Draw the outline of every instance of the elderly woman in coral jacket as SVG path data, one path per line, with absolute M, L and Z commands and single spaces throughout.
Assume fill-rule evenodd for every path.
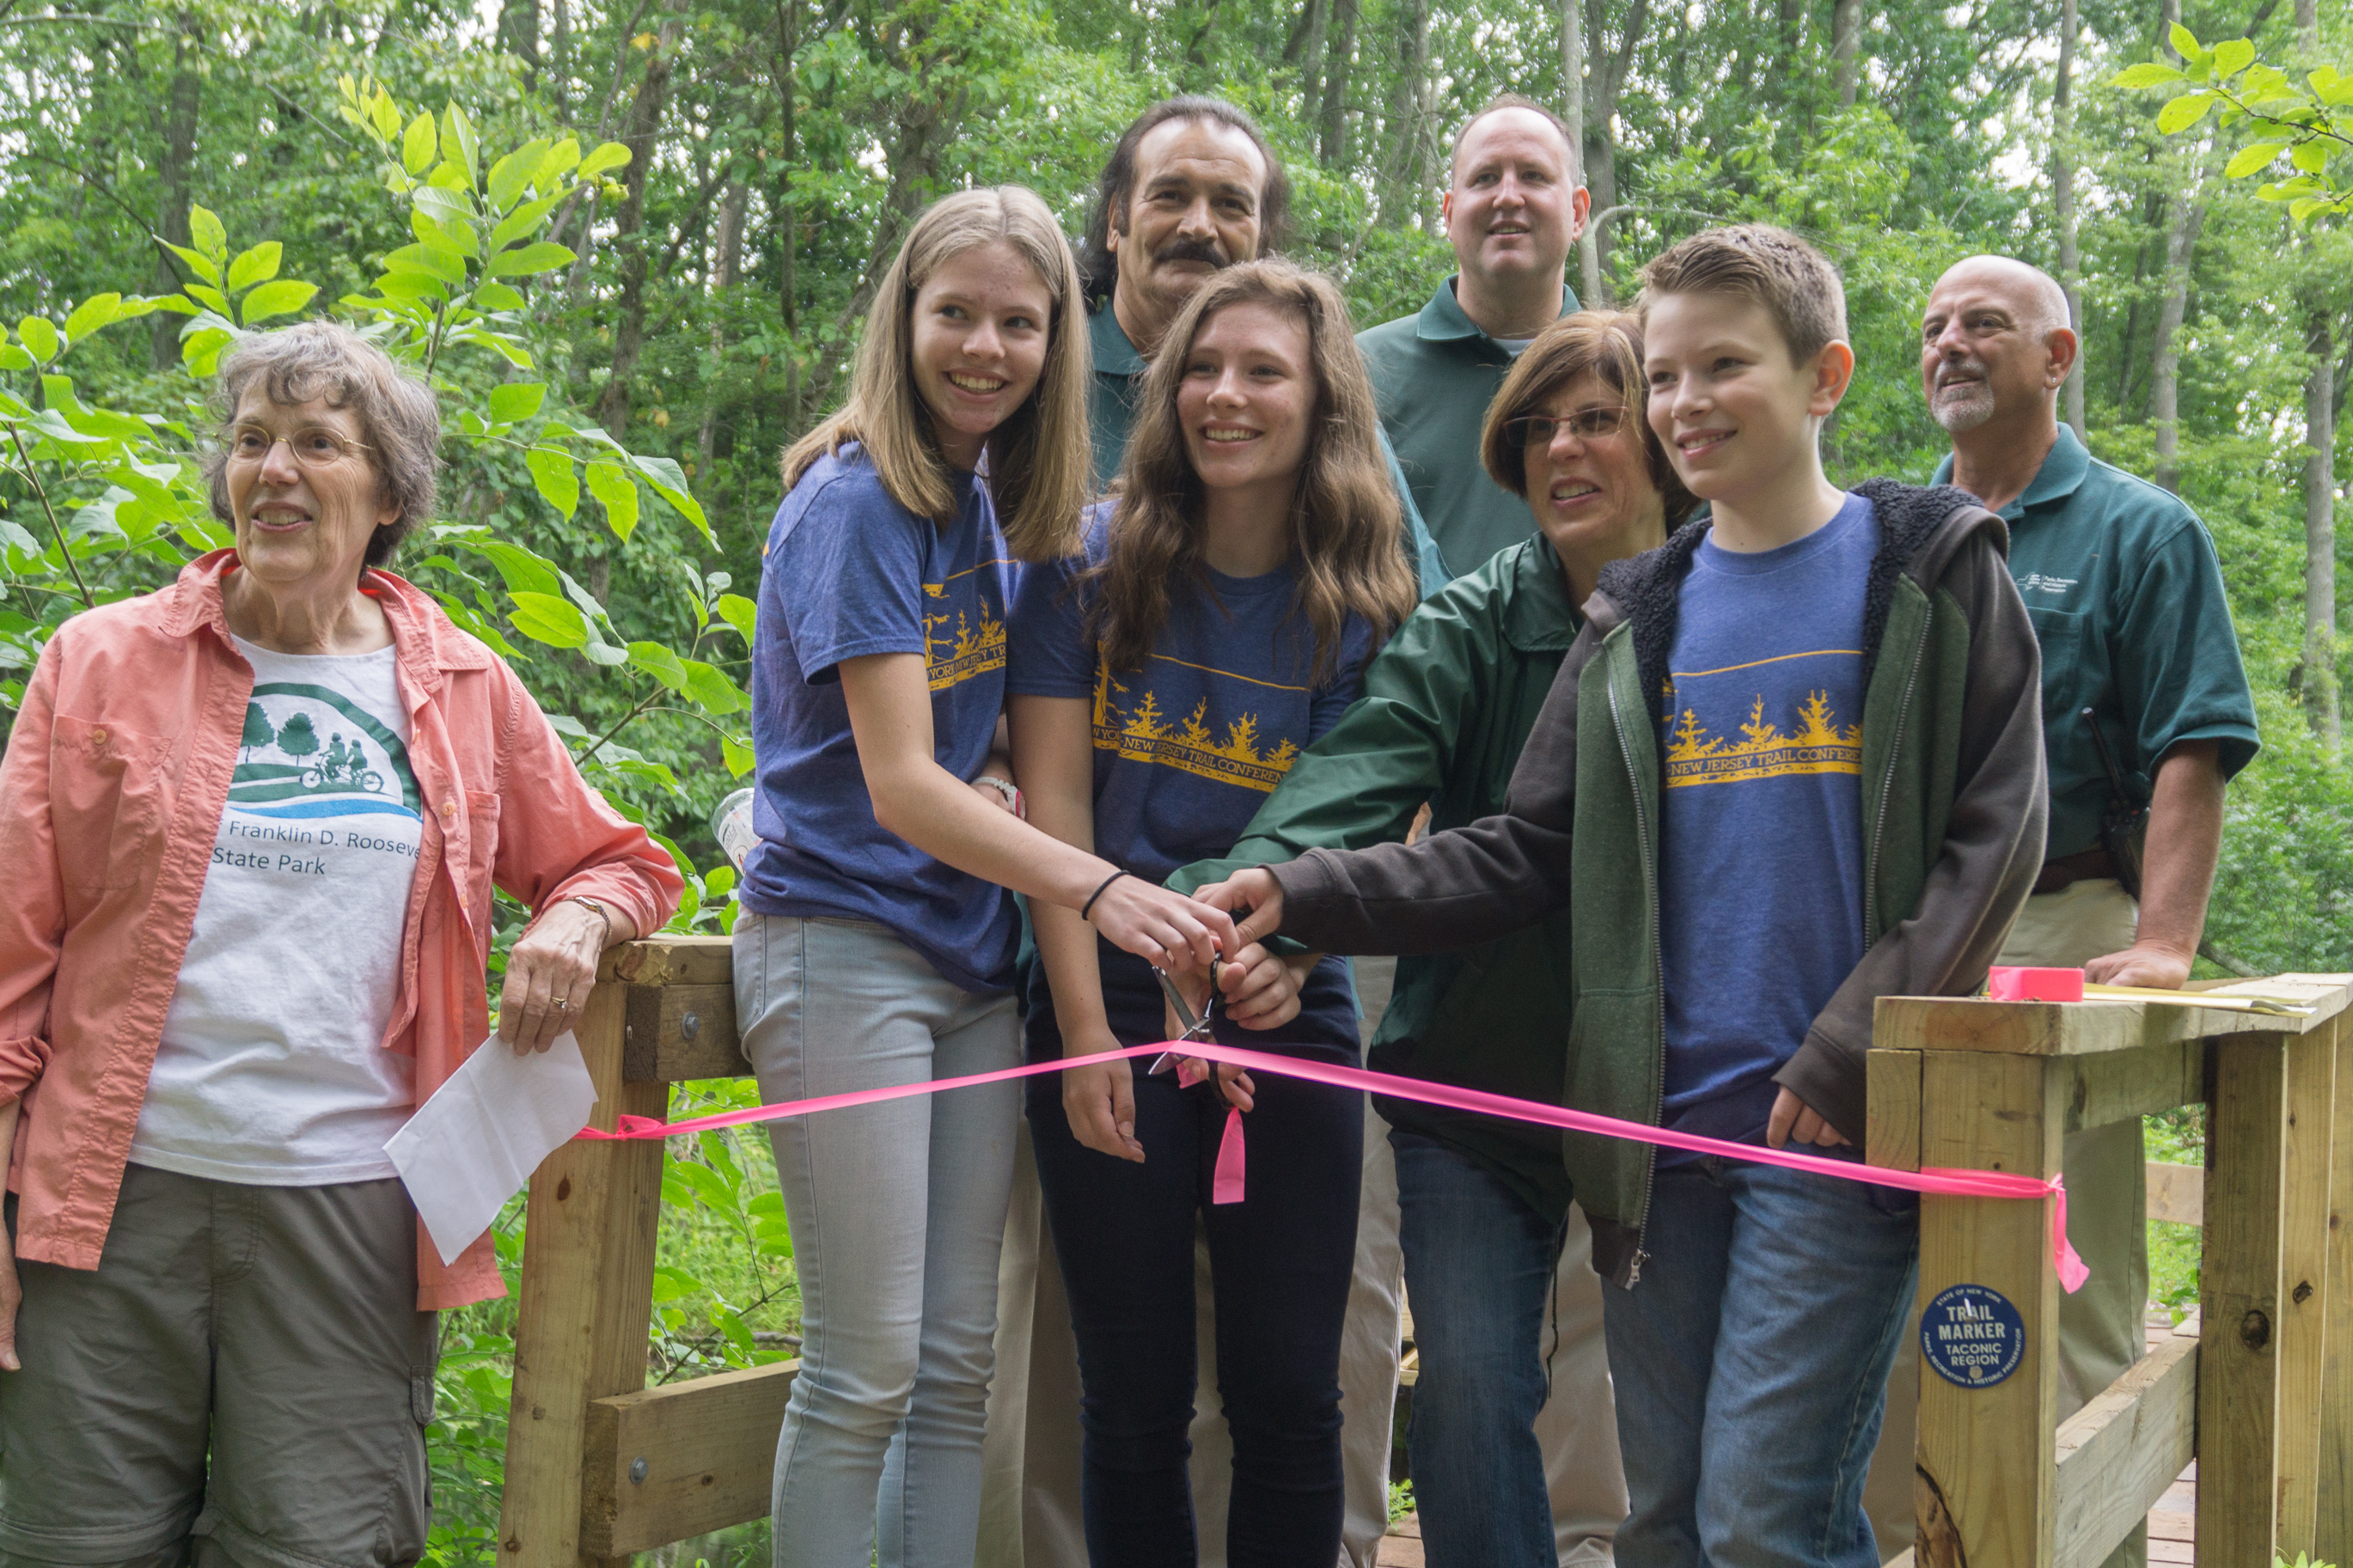
M 501 1293 L 487 1237 L 447 1268 L 422 1238 L 383 1145 L 489 1030 L 485 980 L 495 883 L 534 909 L 504 977 L 497 1048 L 544 1049 L 585 1005 L 602 949 L 665 921 L 681 889 L 670 859 L 588 787 L 519 679 L 420 592 L 383 569 L 404 533 L 430 514 L 438 427 L 433 395 L 347 329 L 319 321 L 248 340 L 224 366 L 211 496 L 236 544 L 191 563 L 170 588 L 75 616 L 43 650 L 0 767 L 0 1150 L 8 1152 L 8 1248 L 0 1248 L 0 1568 L 26 1563 L 400 1564 L 422 1555 L 428 1515 L 422 1427 L 430 1415 L 437 1310 Z

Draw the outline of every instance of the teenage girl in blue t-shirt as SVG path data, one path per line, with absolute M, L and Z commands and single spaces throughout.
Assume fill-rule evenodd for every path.
M 919 217 L 877 292 L 846 407 L 787 452 L 785 497 L 766 543 L 753 664 L 756 844 L 746 861 L 733 971 L 744 1049 L 770 1102 L 1008 1068 L 1018 1058 L 1010 973 L 1018 928 L 1008 888 L 1083 913 L 1115 948 L 1187 968 L 1237 944 L 1227 919 L 1024 824 L 995 738 L 1003 704 L 1008 603 L 1015 562 L 1056 560 L 1073 539 L 1089 470 L 1087 342 L 1077 270 L 1051 214 L 1032 192 L 1009 185 L 947 196 Z M 863 1568 L 874 1549 L 891 1568 L 969 1565 L 981 1507 L 981 1444 L 1018 1100 L 1008 1084 L 777 1121 L 771 1133 L 799 1271 L 806 1343 L 780 1436 L 774 1496 L 777 1568 Z
M 1376 432 L 1374 399 L 1338 293 L 1326 280 L 1277 261 L 1219 271 L 1176 320 L 1144 387 L 1119 498 L 1092 510 L 1082 556 L 1027 574 L 1013 614 L 1011 736 L 1036 825 L 1146 881 L 1229 848 L 1298 753 L 1335 723 L 1356 693 L 1364 662 L 1416 601 Z M 1321 1086 L 1237 1077 L 1194 1086 L 1123 1062 L 1031 1079 L 1027 1104 L 1043 1195 L 1070 1300 L 1082 1376 L 1082 1510 L 1095 1568 L 1196 1562 L 1187 1457 L 1195 1379 L 1195 1215 L 1205 1215 L 1216 1293 L 1219 1384 L 1234 1446 L 1227 1561 L 1236 1568 L 1287 1568 L 1337 1560 L 1344 1514 L 1337 1362 L 1353 1262 L 1363 1110 L 1358 1096 Z M 1163 996 L 1150 965 L 1091 933 L 1067 909 L 1032 907 L 1041 963 L 1029 977 L 1029 1054 L 1039 1061 L 1164 1038 Z M 1255 946 L 1238 953 L 1220 992 L 1220 1039 L 1354 1066 L 1359 1039 L 1347 975 L 1338 959 L 1278 958 Z M 1249 1112 L 1247 1200 L 1209 1202 L 1228 1098 Z

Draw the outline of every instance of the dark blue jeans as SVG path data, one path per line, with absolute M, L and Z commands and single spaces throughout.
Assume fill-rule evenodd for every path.
M 1613 1548 L 1620 1568 L 1876 1568 L 1880 1558 L 1860 1500 L 1883 1413 L 1885 1384 L 1914 1294 L 1917 1260 L 1917 1198 L 1907 1192 L 1711 1156 L 1658 1173 L 1648 1218 L 1645 1262 L 1632 1289 L 1604 1289 L 1605 1322 L 1631 1510 Z
M 1232 1568 L 1324 1568 L 1339 1557 L 1344 1508 L 1338 1358 L 1353 1267 L 1364 1111 L 1359 1094 L 1260 1074 L 1247 1123 L 1247 1201 L 1214 1205 L 1209 1194 L 1227 1110 L 1211 1084 L 1181 1090 L 1171 1075 L 1147 1076 L 1148 1058 L 1135 1067 L 1136 1136 L 1148 1156 L 1141 1165 L 1084 1148 L 1070 1132 L 1057 1075 L 1030 1079 L 1027 1103 L 1045 1207 L 1067 1290 L 1082 1372 L 1082 1505 L 1092 1568 L 1192 1568 L 1198 1554 L 1187 1471 L 1196 1373 L 1194 1276 L 1196 1214 L 1204 1221 L 1216 1292 L 1219 1385 L 1234 1449 L 1226 1559 Z M 1107 958 L 1103 986 L 1114 1033 L 1127 1045 L 1161 1037 L 1158 991 L 1145 994 Z M 1356 1065 L 1356 1043 L 1284 1042 L 1220 1026 L 1221 1040 Z M 1036 1007 L 1029 1019 L 1031 1058 L 1060 1055 L 1051 1013 Z
M 1494 1176 L 1440 1142 L 1405 1131 L 1393 1131 L 1406 1289 L 1412 1309 L 1420 1373 L 1414 1386 L 1409 1450 L 1423 1542 L 1430 1568 L 1553 1568 L 1557 1559 L 1545 1465 L 1534 1426 L 1548 1394 L 1542 1320 L 1559 1252 L 1561 1232 Z

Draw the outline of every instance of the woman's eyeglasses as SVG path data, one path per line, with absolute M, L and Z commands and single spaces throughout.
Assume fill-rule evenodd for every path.
M 1522 416 L 1506 421 L 1504 427 L 1507 441 L 1522 447 L 1548 446 L 1563 426 L 1578 438 L 1589 441 L 1616 436 L 1630 423 L 1631 414 L 1621 405 L 1597 405 L 1578 410 L 1564 418 L 1537 415 Z
M 295 461 L 305 469 L 327 469 L 355 455 L 372 448 L 323 426 L 309 426 L 287 435 L 277 435 L 255 424 L 237 426 L 230 436 L 229 458 L 238 463 L 258 465 L 266 459 L 271 448 L 280 441 L 285 442 Z

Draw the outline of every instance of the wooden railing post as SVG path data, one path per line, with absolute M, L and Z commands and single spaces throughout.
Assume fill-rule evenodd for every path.
M 2342 1564 L 2353 1559 L 2353 1034 L 2341 1016 L 2327 1026 L 2337 1056 L 2330 1121 L 2332 1160 L 2327 1213 L 2325 1281 L 2326 1342 L 2320 1387 L 2319 1480 L 2312 1554 L 2316 1559 Z
M 2023 1321 L 2023 1345 L 2014 1372 L 1983 1386 L 1961 1386 L 1923 1365 L 1916 1457 L 1919 1532 L 1915 1556 L 1922 1568 L 2000 1563 L 2005 1568 L 2050 1568 L 2055 1542 L 2056 1318 L 2059 1289 L 2050 1255 L 2049 1204 L 1929 1195 L 1922 1201 L 1919 1301 L 1927 1310 L 1949 1287 L 1974 1285 L 2005 1299 Z M 1920 1165 L 1987 1169 L 2046 1178 L 2060 1171 L 2064 1089 L 2073 1083 L 2061 1060 L 2021 1053 L 2032 1043 L 2022 1032 L 2015 1042 L 1983 1041 L 1978 1048 L 1922 1053 Z
M 590 1402 L 638 1390 L 645 1385 L 663 1142 L 650 1140 L 617 1142 L 575 1141 L 551 1154 L 531 1181 L 526 1215 L 526 1263 L 521 1285 L 498 1561 L 501 1568 L 565 1568 L 607 1560 L 584 1554 L 581 1539 L 584 1454 Z M 600 981 L 575 1032 L 599 1094 L 591 1125 L 613 1131 L 620 1114 L 661 1117 L 667 1106 L 666 1083 L 625 1081 L 626 985 Z

